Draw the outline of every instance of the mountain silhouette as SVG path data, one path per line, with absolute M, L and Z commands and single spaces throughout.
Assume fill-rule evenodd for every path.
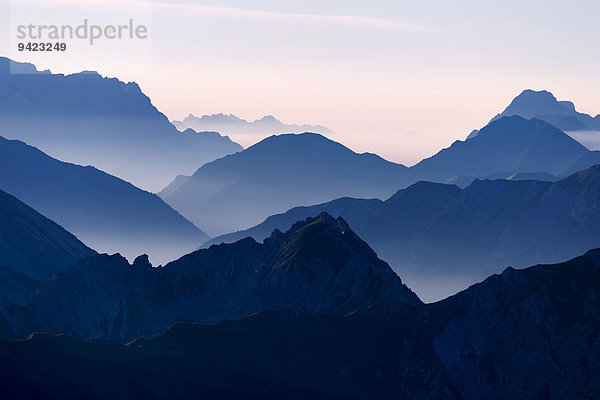
M 232 115 L 219 114 L 205 115 L 198 117 L 190 114 L 182 121 L 172 121 L 173 125 L 177 127 L 181 132 L 190 128 L 198 132 L 209 131 L 216 131 L 226 135 L 244 135 L 249 134 L 266 136 L 275 134 L 312 132 L 324 134 L 332 134 L 331 130 L 323 126 L 315 125 L 309 125 L 285 124 L 274 117 L 270 115 L 265 116 L 260 119 L 251 122 Z
M 330 200 L 341 196 L 368 197 L 389 197 L 406 179 L 407 167 L 389 162 L 373 154 L 358 154 L 345 147 L 318 134 L 305 133 L 298 135 L 289 134 L 272 136 L 241 152 L 204 165 L 191 176 L 180 176 L 159 194 L 165 201 L 212 236 L 253 226 L 273 213 L 282 212 L 296 205 L 309 204 Z
M 497 180 L 477 180 L 463 190 L 454 185 L 420 182 L 398 192 L 385 201 L 342 198 L 331 202 L 309 207 L 297 207 L 285 213 L 269 217 L 262 223 L 246 231 L 237 232 L 212 239 L 207 244 L 235 241 L 249 236 L 261 241 L 274 229 L 285 230 L 298 219 L 324 212 L 343 217 L 373 248 L 381 258 L 389 262 L 396 272 L 425 300 L 438 300 L 510 265 L 524 266 L 542 262 L 555 262 L 570 258 L 596 246 L 600 241 L 600 210 L 597 200 L 600 195 L 600 166 L 595 166 L 557 182 Z
M 8 269 L 31 278 L 39 280 L 44 280 L 49 278 L 57 272 L 72 266 L 82 259 L 95 255 L 95 251 L 87 247 L 74 236 L 52 221 L 48 219 L 14 197 L 0 190 L 0 263 L 0 268 Z
M 276 231 L 261 244 L 247 238 L 231 245 L 216 246 L 190 254 L 161 268 L 152 268 L 146 257 L 140 257 L 131 265 L 119 255 L 88 258 L 75 267 L 59 273 L 40 287 L 30 302 L 21 309 L 22 321 L 13 316 L 14 333 L 24 337 L 33 331 L 65 333 L 85 338 L 94 337 L 126 342 L 140 336 L 150 336 L 160 333 L 174 323 L 182 321 L 213 323 L 226 319 L 237 318 L 265 310 L 343 315 L 375 304 L 396 303 L 420 304 L 418 297 L 406 287 L 386 263 L 377 258 L 375 254 L 348 226 L 343 219 L 323 214 L 298 222 L 286 234 Z
M 6 138 L 22 140 L 61 160 L 86 165 L 92 165 L 146 189 L 156 191 L 163 187 L 177 175 L 191 173 L 204 163 L 241 150 L 241 146 L 215 133 L 180 132 L 155 108 L 136 83 L 125 83 L 113 78 L 105 78 L 94 72 L 85 72 L 71 75 L 38 73 L 33 65 L 19 63 L 0 57 L 0 134 Z
M 500 173 L 547 173 L 559 176 L 588 154 L 589 150 L 560 130 L 546 122 L 535 119 L 527 120 L 518 116 L 511 116 L 494 121 L 480 130 L 478 135 L 464 141 L 456 141 L 448 148 L 442 150 L 432 157 L 423 160 L 410 169 L 411 174 L 420 180 L 443 182 L 461 175 L 479 177 Z
M 164 263 L 174 259 L 198 247 L 198 241 L 209 239 L 206 235 L 153 194 L 139 189 L 129 183 L 91 167 L 84 167 L 59 161 L 22 142 L 9 140 L 0 137 L 0 189 L 8 192 L 73 233 L 86 244 L 102 252 L 121 252 L 128 257 L 134 257 L 147 251 L 155 262 Z
M 516 115 L 528 119 L 536 118 L 547 122 L 564 131 L 600 131 L 600 115 L 593 117 L 587 114 L 577 112 L 573 103 L 569 101 L 558 101 L 552 93 L 545 90 L 541 91 L 525 90 L 518 95 L 504 111 L 492 119 L 492 121 L 508 116 L 512 116 Z
M 126 345 L 97 340 L 85 341 L 71 337 L 35 334 L 26 340 L 14 341 L 0 340 L 0 394 L 5 397 L 36 398 L 186 399 L 192 397 L 228 399 L 244 398 L 297 399 L 309 398 L 330 399 L 512 399 L 516 397 L 535 399 L 570 399 L 597 398 L 600 393 L 598 336 L 600 319 L 598 286 L 600 282 L 600 249 L 561 264 L 536 266 L 522 270 L 508 269 L 454 296 L 434 304 L 388 304 L 370 307 L 344 316 L 296 314 L 268 311 L 214 325 L 177 324 L 152 340 L 138 339 Z
M 270 137 L 243 151 L 205 165 L 190 176 L 179 176 L 159 194 L 172 207 L 213 236 L 244 229 L 257 224 L 269 216 L 293 207 L 319 203 L 341 197 L 387 198 L 398 190 L 420 181 L 457 184 L 464 188 L 476 179 L 501 178 L 514 180 L 537 179 L 552 181 L 599 163 L 598 153 L 590 151 L 561 130 L 543 121 L 514 116 L 500 119 L 481 129 L 481 134 L 464 141 L 457 141 L 449 147 L 409 168 L 388 162 L 372 154 L 356 154 L 342 145 L 317 134 L 283 135 Z

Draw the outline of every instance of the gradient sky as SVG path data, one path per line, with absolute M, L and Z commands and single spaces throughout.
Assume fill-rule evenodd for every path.
M 525 88 L 551 90 L 560 100 L 573 100 L 580 111 L 595 115 L 600 113 L 600 52 L 598 48 L 600 1 L 509 1 L 497 2 L 467 1 L 361 1 L 345 0 L 261 1 L 77 0 L 1 0 L 0 26 L 8 27 L 0 39 L 0 54 L 62 73 L 92 70 L 127 81 L 135 81 L 169 119 L 180 119 L 189 114 L 231 113 L 252 120 L 269 113 L 288 123 L 324 124 L 337 132 L 331 137 L 358 151 L 375 152 L 391 160 L 409 165 L 481 127 Z M 29 20 L 34 23 L 75 22 L 87 18 L 100 21 L 120 21 L 131 17 L 150 26 L 150 39 L 144 42 L 103 43 L 93 46 L 75 43 L 66 54 L 24 54 L 16 51 L 14 26 Z M 246 146 L 250 139 L 237 138 Z

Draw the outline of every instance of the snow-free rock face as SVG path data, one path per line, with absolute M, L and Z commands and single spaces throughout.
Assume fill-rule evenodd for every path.
M 186 399 L 192 397 L 228 399 L 264 397 L 266 392 L 271 399 L 437 399 L 464 400 L 561 399 L 570 400 L 600 398 L 600 249 L 561 264 L 531 267 L 523 270 L 508 269 L 457 295 L 434 304 L 377 305 L 345 316 L 293 314 L 271 311 L 213 325 L 176 324 L 154 339 L 138 339 L 125 346 L 96 340 L 84 342 L 70 337 L 37 334 L 24 341 L 0 341 L 0 394 L 24 398 L 64 398 L 75 393 L 80 398 L 157 398 Z
M 335 219 L 325 213 L 295 224 L 286 234 L 276 231 L 260 245 L 249 237 L 231 245 L 216 246 L 190 254 L 161 268 L 155 269 L 143 258 L 138 258 L 131 267 L 123 257 L 104 255 L 86 260 L 77 267 L 60 273 L 42 287 L 27 307 L 26 315 L 33 316 L 30 330 L 70 334 L 82 337 L 108 338 L 121 341 L 159 333 L 176 321 L 193 321 L 211 323 L 226 319 L 237 318 L 256 312 L 271 309 L 298 312 L 344 314 L 376 304 L 397 303 L 419 304 L 420 300 L 402 282 L 386 263 L 378 259 L 374 252 L 355 234 L 341 218 Z

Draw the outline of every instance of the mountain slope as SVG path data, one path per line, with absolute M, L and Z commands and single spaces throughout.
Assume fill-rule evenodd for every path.
M 0 190 L 0 253 L 0 268 L 7 269 L 37 280 L 44 280 L 49 278 L 57 272 L 72 266 L 82 259 L 97 254 L 87 247 L 74 236 L 55 223 L 46 218 L 14 197 Z M 2 284 L 6 284 L 12 278 L 8 277 Z
M 506 116 L 512 116 L 517 115 L 527 119 L 536 118 L 547 122 L 564 131 L 600 131 L 600 115 L 594 118 L 587 114 L 577 112 L 573 103 L 569 101 L 558 101 L 553 94 L 547 91 L 541 91 L 525 90 L 515 98 L 505 110 L 492 119 L 492 121 L 499 119 Z
M 214 236 L 247 228 L 272 215 L 293 207 L 319 203 L 341 197 L 385 198 L 397 191 L 421 180 L 444 183 L 455 182 L 464 187 L 476 178 L 499 177 L 515 180 L 537 178 L 553 181 L 576 171 L 575 167 L 582 169 L 595 165 L 595 152 L 591 152 L 568 135 L 546 122 L 513 116 L 500 119 L 489 124 L 474 137 L 454 144 L 410 168 L 387 162 L 373 155 L 357 155 L 341 145 L 314 134 L 288 135 L 273 136 L 241 152 L 205 165 L 190 177 L 179 176 L 159 194 L 167 203 Z
M 375 399 L 390 398 L 413 399 L 566 399 L 597 398 L 600 394 L 600 318 L 598 286 L 600 282 L 600 250 L 593 250 L 581 257 L 556 265 L 537 266 L 522 270 L 510 269 L 439 303 L 427 305 L 395 305 L 377 306 L 345 316 L 288 315 L 275 312 L 265 312 L 211 326 L 176 324 L 156 339 L 135 341 L 125 346 L 94 340 L 85 342 L 69 337 L 37 334 L 27 340 L 0 342 L 0 393 L 23 398 L 163 398 L 182 399 L 192 397 L 228 399 L 243 398 L 299 399 L 306 398 L 333 399 Z
M 443 182 L 461 175 L 479 177 L 504 172 L 537 173 L 544 172 L 559 176 L 590 152 L 586 148 L 560 130 L 543 121 L 534 119 L 528 120 L 518 116 L 500 118 L 483 128 L 478 135 L 464 141 L 457 141 L 450 147 L 442 150 L 435 155 L 420 162 L 410 169 L 411 176 L 423 180 Z
M 373 248 L 381 258 L 388 261 L 399 275 L 425 300 L 438 300 L 510 265 L 523 266 L 541 262 L 557 262 L 582 253 L 600 243 L 600 212 L 597 201 L 600 182 L 600 166 L 595 166 L 557 182 L 496 180 L 492 181 L 476 181 L 464 189 L 451 185 L 421 182 L 400 191 L 384 202 L 375 200 L 341 199 L 315 206 L 294 208 L 283 214 L 273 216 L 253 228 L 212 239 L 208 244 L 234 241 L 247 236 L 262 240 L 273 229 L 284 230 L 298 219 L 325 211 L 335 216 L 342 216 Z
M 148 251 L 155 262 L 167 262 L 197 248 L 199 241 L 209 238 L 157 197 L 117 178 L 91 167 L 84 167 L 55 160 L 37 149 L 18 141 L 11 141 L 0 137 L 0 188 L 15 196 L 76 235 L 87 244 L 102 252 L 121 252 L 130 258 Z
M 104 255 L 86 260 L 76 267 L 62 272 L 43 285 L 22 312 L 24 322 L 14 324 L 21 336 L 36 331 L 70 334 L 85 338 L 94 337 L 125 341 L 141 336 L 150 336 L 161 332 L 174 322 L 183 321 L 213 322 L 240 317 L 264 310 L 335 314 L 342 315 L 374 304 L 399 303 L 419 304 L 420 300 L 406 287 L 385 262 L 379 260 L 366 243 L 356 236 L 344 221 L 322 214 L 317 218 L 296 223 L 286 234 L 276 230 L 262 245 L 249 238 L 230 245 L 216 246 L 190 254 L 161 268 L 152 268 L 146 259 L 138 257 L 131 267 L 122 257 Z
M 189 174 L 206 162 L 242 150 L 241 146 L 217 134 L 196 133 L 192 131 L 180 132 L 151 103 L 136 83 L 125 83 L 113 78 L 105 78 L 94 72 L 86 72 L 70 75 L 38 73 L 33 65 L 17 63 L 0 57 L 0 135 L 12 139 L 22 140 L 61 160 L 94 166 L 149 190 L 158 190 L 163 187 L 178 174 Z
M 242 152 L 218 160 L 203 166 L 190 177 L 180 177 L 158 194 L 169 204 L 193 222 L 200 224 L 211 235 L 226 233 L 254 225 L 270 215 L 303 204 L 312 204 L 333 199 L 342 196 L 367 197 L 387 197 L 405 183 L 407 167 L 386 161 L 373 154 L 357 154 L 345 147 L 318 134 L 305 133 L 298 135 L 289 134 L 270 137 Z

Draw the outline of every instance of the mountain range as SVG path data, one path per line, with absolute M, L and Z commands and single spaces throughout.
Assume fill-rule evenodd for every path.
M 103 252 L 120 252 L 131 259 L 143 253 L 148 253 L 154 262 L 165 263 L 181 256 L 198 247 L 198 241 L 208 240 L 208 236 L 162 201 L 158 196 L 137 188 L 131 184 L 92 167 L 85 167 L 56 160 L 37 149 L 19 141 L 0 138 L 0 189 L 9 193 L 68 230 L 89 246 Z
M 479 134 L 464 141 L 456 141 L 448 148 L 442 150 L 433 156 L 418 163 L 409 170 L 417 180 L 426 180 L 436 182 L 444 182 L 457 176 L 464 175 L 478 177 L 501 173 L 539 173 L 543 172 L 559 176 L 588 154 L 589 150 L 553 125 L 537 119 L 526 119 L 515 115 L 495 120 L 480 130 Z
M 320 133 L 325 135 L 333 133 L 331 130 L 323 126 L 306 124 L 300 125 L 283 123 L 271 115 L 268 115 L 254 121 L 248 121 L 231 114 L 227 115 L 219 114 L 204 115 L 200 117 L 190 114 L 182 121 L 172 121 L 173 125 L 182 132 L 190 128 L 198 132 L 209 131 L 214 131 L 219 132 L 224 135 L 234 136 L 239 135 L 260 135 L 263 137 L 270 135 L 286 133 L 296 133 L 311 132 Z
M 389 162 L 373 154 L 358 154 L 338 143 L 317 134 L 305 133 L 299 135 L 287 134 L 270 137 L 243 151 L 204 165 L 191 176 L 180 176 L 160 193 L 160 197 L 187 218 L 212 236 L 252 226 L 275 212 L 281 212 L 299 204 L 312 204 L 347 195 L 359 197 L 388 197 L 404 182 L 407 167 Z
M 191 173 L 205 163 L 241 150 L 241 146 L 215 132 L 199 133 L 189 130 L 180 133 L 162 113 L 158 111 L 136 83 L 125 83 L 113 78 L 105 78 L 94 72 L 88 71 L 71 75 L 53 74 L 48 71 L 38 72 L 34 65 L 15 62 L 0 56 L 0 134 L 6 138 L 22 140 L 61 160 L 86 165 L 92 165 L 145 189 L 157 191 L 179 174 Z
M 0 395 L 24 399 L 161 398 L 276 399 L 374 399 L 389 398 L 412 399 L 592 399 L 600 396 L 599 320 L 600 249 L 561 264 L 536 266 L 522 270 L 508 269 L 452 297 L 434 304 L 386 304 L 367 308 L 344 316 L 284 313 L 268 311 L 214 325 L 175 324 L 162 335 L 150 340 L 138 339 L 126 345 L 97 340 L 84 341 L 72 337 L 37 334 L 20 341 L 0 340 Z
M 385 201 L 343 198 L 315 206 L 294 208 L 282 214 L 272 216 L 253 228 L 215 238 L 204 245 L 233 242 L 245 237 L 262 240 L 275 229 L 285 230 L 297 220 L 323 212 L 342 217 L 371 245 L 380 257 L 389 262 L 396 272 L 426 301 L 438 300 L 505 268 L 509 265 L 521 267 L 542 262 L 555 262 L 573 257 L 584 252 L 600 243 L 600 166 L 595 166 L 557 182 L 496 180 L 477 180 L 463 190 L 454 185 L 420 182 L 398 192 Z
M 4 332 L 5 336 L 24 337 L 33 332 L 63 333 L 85 338 L 91 337 L 126 342 L 138 337 L 157 335 L 174 323 L 183 321 L 211 323 L 244 316 L 266 310 L 342 315 L 376 304 L 394 303 L 421 304 L 419 298 L 403 284 L 400 279 L 349 227 L 341 218 L 335 219 L 325 214 L 296 223 L 285 234 L 277 230 L 261 244 L 247 238 L 231 245 L 214 246 L 206 250 L 199 250 L 161 268 L 153 268 L 145 256 L 138 257 L 131 265 L 120 255 L 102 255 L 87 258 L 71 268 L 59 272 L 39 286 L 27 304 L 12 309 L 4 314 L 13 332 Z
M 480 134 L 464 141 L 457 141 L 448 148 L 410 168 L 388 162 L 372 154 L 357 154 L 337 143 L 316 134 L 286 135 L 272 136 L 241 152 L 204 165 L 191 176 L 180 176 L 158 194 L 172 207 L 213 236 L 248 228 L 259 223 L 270 215 L 283 212 L 294 206 L 315 204 L 341 197 L 387 198 L 397 191 L 419 181 L 446 182 L 456 181 L 463 186 L 479 177 L 499 176 L 510 177 L 520 174 L 551 180 L 575 172 L 574 165 L 580 170 L 600 163 L 600 152 L 592 152 L 560 130 L 544 121 L 513 116 L 494 121 L 481 130 Z
M 558 101 L 552 93 L 545 90 L 541 91 L 525 90 L 515 98 L 505 110 L 493 118 L 492 121 L 499 119 L 503 117 L 517 115 L 527 119 L 535 118 L 546 121 L 561 130 L 569 132 L 574 131 L 600 131 L 600 114 L 593 117 L 587 114 L 576 111 L 575 106 L 571 101 Z

